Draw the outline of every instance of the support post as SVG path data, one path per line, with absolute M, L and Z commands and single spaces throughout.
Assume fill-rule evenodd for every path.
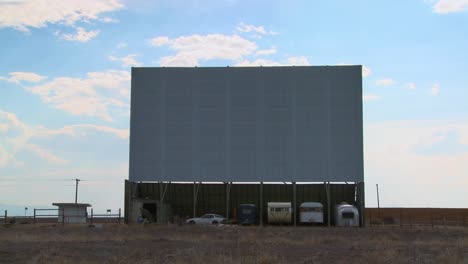
M 119 208 L 118 215 L 118 222 L 120 225 L 121 221 L 121 208 Z
M 379 195 L 379 191 L 378 184 L 376 184 L 377 199 L 378 211 L 378 216 L 380 219 L 380 204 Z
M 163 195 L 163 182 L 161 181 L 162 182 L 158 182 L 159 190 L 159 199 L 160 203 L 162 203 Z
M 65 217 L 64 210 L 65 212 L 64 208 L 61 209 L 62 213 L 62 225 L 66 224 L 65 223 Z
M 157 213 L 155 221 L 159 224 L 163 223 L 162 222 L 162 212 L 164 195 L 163 194 L 163 183 L 161 180 L 159 183 L 158 181 L 159 191 L 159 208 L 157 209 Z
M 194 182 L 193 197 L 193 217 L 196 217 L 196 211 L 197 201 L 198 191 L 200 186 L 199 186 L 201 183 Z
M 226 218 L 229 219 L 229 212 L 230 196 L 230 192 L 231 184 L 232 183 L 228 182 L 226 184 Z
M 4 223 L 7 224 L 8 222 L 8 214 L 6 209 L 5 212 Z
M 78 186 L 80 179 L 75 179 L 76 183 L 75 199 L 75 205 L 77 203 L 78 191 Z
M 364 187 L 365 189 L 364 182 L 359 182 L 357 185 L 358 189 L 359 199 L 359 204 L 358 202 L 360 217 L 360 227 L 365 227 L 365 192 Z
M 327 226 L 330 227 L 331 225 L 331 211 L 330 196 L 329 183 L 325 182 L 325 186 L 327 202 Z
M 296 192 L 296 182 L 292 182 L 293 192 L 293 220 L 294 226 L 297 226 L 297 215 L 296 211 L 297 207 Z
M 34 224 L 36 224 L 36 208 L 34 208 L 33 221 Z
M 263 182 L 260 182 L 260 200 L 259 207 L 260 215 L 259 219 L 260 221 L 260 225 L 263 226 L 263 207 L 264 209 L 263 202 Z
M 93 208 L 91 208 L 91 213 L 90 222 L 91 226 L 93 223 L 93 219 L 94 215 L 93 212 Z

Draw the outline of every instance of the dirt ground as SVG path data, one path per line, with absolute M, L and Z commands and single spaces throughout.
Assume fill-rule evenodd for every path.
M 215 226 L 158 226 L 154 225 L 134 226 L 107 224 L 93 227 L 83 226 L 25 225 L 0 226 L 0 263 L 223 263 L 468 263 L 468 228 L 408 228 L 386 227 L 364 228 L 290 227 L 271 226 L 267 227 Z

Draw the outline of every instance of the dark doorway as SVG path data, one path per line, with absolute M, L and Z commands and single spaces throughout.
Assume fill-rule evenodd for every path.
M 156 222 L 157 218 L 157 208 L 156 203 L 144 203 L 143 206 L 142 214 L 145 219 L 149 222 Z

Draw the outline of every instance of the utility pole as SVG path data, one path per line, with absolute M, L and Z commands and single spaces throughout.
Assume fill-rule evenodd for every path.
M 378 215 L 380 218 L 380 208 L 379 195 L 379 191 L 378 184 L 376 184 L 377 197 L 378 209 Z
M 78 189 L 78 186 L 80 179 L 75 179 L 76 183 L 76 187 L 75 198 L 75 204 L 77 204 Z

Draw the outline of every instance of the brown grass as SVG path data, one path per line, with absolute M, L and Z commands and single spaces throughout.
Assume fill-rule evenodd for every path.
M 187 263 L 336 263 L 468 263 L 468 228 L 389 228 L 385 227 L 358 229 L 315 227 L 278 227 L 200 226 L 158 226 L 154 225 L 138 226 L 113 225 L 109 224 L 96 229 L 85 226 L 16 225 L 8 228 L 0 227 L 0 263 Z

